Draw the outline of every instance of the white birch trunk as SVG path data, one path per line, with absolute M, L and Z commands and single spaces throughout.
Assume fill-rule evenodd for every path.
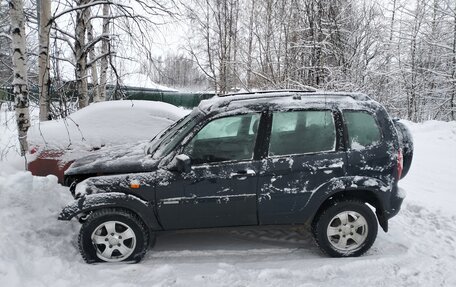
M 91 69 L 92 91 L 93 98 L 93 102 L 99 102 L 100 100 L 99 93 L 98 74 L 96 62 L 93 62 L 95 58 L 95 50 L 94 46 L 90 48 L 89 53 L 89 59 L 91 63 L 90 69 Z M 90 16 L 91 18 L 91 8 L 87 8 L 85 15 L 85 18 L 87 30 L 87 41 L 88 43 L 92 42 L 94 38 L 93 35 L 93 27 L 91 23 Z
M 51 5 L 50 0 L 38 0 L 39 4 L 38 17 L 39 15 L 39 55 L 38 59 L 39 73 L 38 81 L 39 87 L 39 97 L 40 101 L 39 120 L 42 121 L 48 121 L 50 114 L 50 97 L 49 90 L 50 86 L 49 67 L 49 41 L 50 27 Z
M 109 38 L 104 37 L 102 41 L 101 54 L 106 56 L 102 57 L 100 61 L 100 76 L 99 97 L 99 101 L 105 101 L 106 99 L 107 72 L 108 68 L 108 62 L 109 42 Z M 102 11 L 104 18 L 103 17 L 102 35 L 109 35 L 109 13 L 110 15 L 109 8 L 109 4 L 103 4 L 103 11 Z
M 11 26 L 12 48 L 13 53 L 12 58 L 14 79 L 13 80 L 13 90 L 15 101 L 16 120 L 17 124 L 21 155 L 24 156 L 28 149 L 27 138 L 27 132 L 30 125 L 27 79 L 25 35 L 25 29 L 23 9 L 23 4 L 22 0 L 9 0 Z
M 76 69 L 75 70 L 76 86 L 78 94 L 78 108 L 81 109 L 87 106 L 89 101 L 88 95 L 87 74 L 87 54 L 84 50 L 85 44 L 85 38 L 86 28 L 84 16 L 85 10 L 83 9 L 78 9 L 76 13 L 75 38 L 76 37 L 74 48 L 75 52 Z M 78 6 L 84 5 L 88 3 L 88 0 L 81 0 L 78 4 Z

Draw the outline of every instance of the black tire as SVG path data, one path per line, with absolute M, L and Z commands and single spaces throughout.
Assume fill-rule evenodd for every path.
M 316 216 L 312 224 L 312 232 L 316 243 L 323 252 L 332 257 L 356 257 L 365 253 L 373 244 L 376 238 L 378 229 L 378 225 L 376 217 L 372 210 L 365 203 L 355 200 L 346 200 L 342 201 L 335 201 Z M 346 213 L 347 217 L 345 225 L 341 219 Z M 329 231 L 338 234 L 329 235 Z
M 142 220 L 135 214 L 125 209 L 108 208 L 110 209 L 102 209 L 94 211 L 82 225 L 80 230 L 78 242 L 80 252 L 83 258 L 87 263 L 104 262 L 113 262 L 128 261 L 139 262 L 144 256 L 149 245 L 149 232 Z M 114 236 L 107 234 L 107 229 L 104 224 L 111 224 L 116 232 Z M 97 236 L 104 239 L 107 243 L 97 244 L 92 240 L 92 235 Z M 102 253 L 108 246 L 113 249 L 109 249 L 111 260 L 104 259 Z M 132 237 L 127 239 L 116 238 L 128 229 Z M 130 249 L 123 255 L 120 251 L 120 247 L 116 249 L 117 243 L 122 247 L 126 246 Z M 111 245 L 112 239 L 114 243 L 115 245 Z M 100 235 L 95 234 L 100 232 Z

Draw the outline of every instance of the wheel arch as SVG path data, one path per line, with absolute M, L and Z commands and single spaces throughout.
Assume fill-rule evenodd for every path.
M 339 187 L 335 188 L 333 184 L 319 189 L 315 194 L 322 194 L 318 197 L 313 196 L 309 201 L 308 206 L 313 206 L 310 211 L 309 216 L 309 221 L 312 225 L 316 216 L 336 201 L 350 200 L 357 199 L 374 207 L 376 215 L 380 225 L 386 233 L 388 230 L 388 221 L 384 215 L 385 206 L 384 199 L 385 192 L 378 188 L 375 188 L 361 184 L 361 182 L 365 182 L 366 178 L 360 178 L 358 177 L 355 184 L 353 180 L 344 179 L 344 184 L 335 184 Z M 380 181 L 376 180 L 376 182 L 381 183 Z
M 84 196 L 74 201 L 63 208 L 58 217 L 59 220 L 70 220 L 78 215 L 88 213 L 97 210 L 107 208 L 120 208 L 125 209 L 137 215 L 146 225 L 146 226 L 152 230 L 160 230 L 162 229 L 157 220 L 152 204 L 132 195 L 123 193 L 101 193 L 97 194 L 93 194 Z

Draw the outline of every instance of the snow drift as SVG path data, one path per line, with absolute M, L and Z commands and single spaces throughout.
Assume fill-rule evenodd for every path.
M 86 285 L 109 286 L 323 286 L 347 285 L 352 286 L 456 286 L 456 275 L 453 270 L 456 263 L 456 193 L 456 122 L 445 123 L 432 121 L 421 124 L 408 123 L 415 140 L 415 158 L 410 172 L 400 184 L 408 192 L 401 212 L 391 220 L 389 233 L 380 232 L 374 246 L 366 255 L 359 258 L 328 258 L 322 255 L 314 245 L 308 232 L 298 228 L 290 230 L 281 228 L 198 231 L 188 232 L 170 232 L 159 235 L 155 246 L 140 264 L 110 264 L 88 265 L 83 262 L 77 249 L 77 233 L 80 225 L 76 222 L 58 222 L 56 218 L 61 208 L 72 199 L 67 189 L 57 184 L 55 177 L 33 177 L 30 173 L 17 170 L 18 163 L 0 163 L 0 225 L 3 229 L 0 233 L 0 281 L 3 286 L 82 286 Z

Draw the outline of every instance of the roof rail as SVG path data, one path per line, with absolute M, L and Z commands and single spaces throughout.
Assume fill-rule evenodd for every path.
M 217 95 L 220 97 L 234 96 L 243 95 L 251 95 L 260 94 L 273 93 L 286 92 L 291 93 L 310 92 L 316 92 L 317 90 L 316 88 L 309 86 L 303 86 L 303 88 L 298 90 L 299 89 L 287 89 L 267 90 L 255 91 L 249 92 L 245 92 L 231 93 L 223 95 Z
M 349 97 L 355 100 L 363 101 L 372 100 L 367 95 L 360 93 L 335 92 L 331 92 L 312 90 L 308 91 L 298 90 L 275 90 L 273 91 L 269 90 L 267 91 L 262 91 L 246 93 L 240 93 L 230 94 L 223 96 L 216 96 L 208 100 L 202 101 L 199 106 L 202 109 L 206 109 L 211 110 L 214 108 L 219 108 L 227 106 L 231 103 L 236 101 L 240 101 L 256 99 L 262 99 L 284 97 L 288 97 L 292 96 L 296 100 L 300 100 L 301 96 L 306 97 L 321 96 L 325 97 L 326 96 L 345 97 Z

